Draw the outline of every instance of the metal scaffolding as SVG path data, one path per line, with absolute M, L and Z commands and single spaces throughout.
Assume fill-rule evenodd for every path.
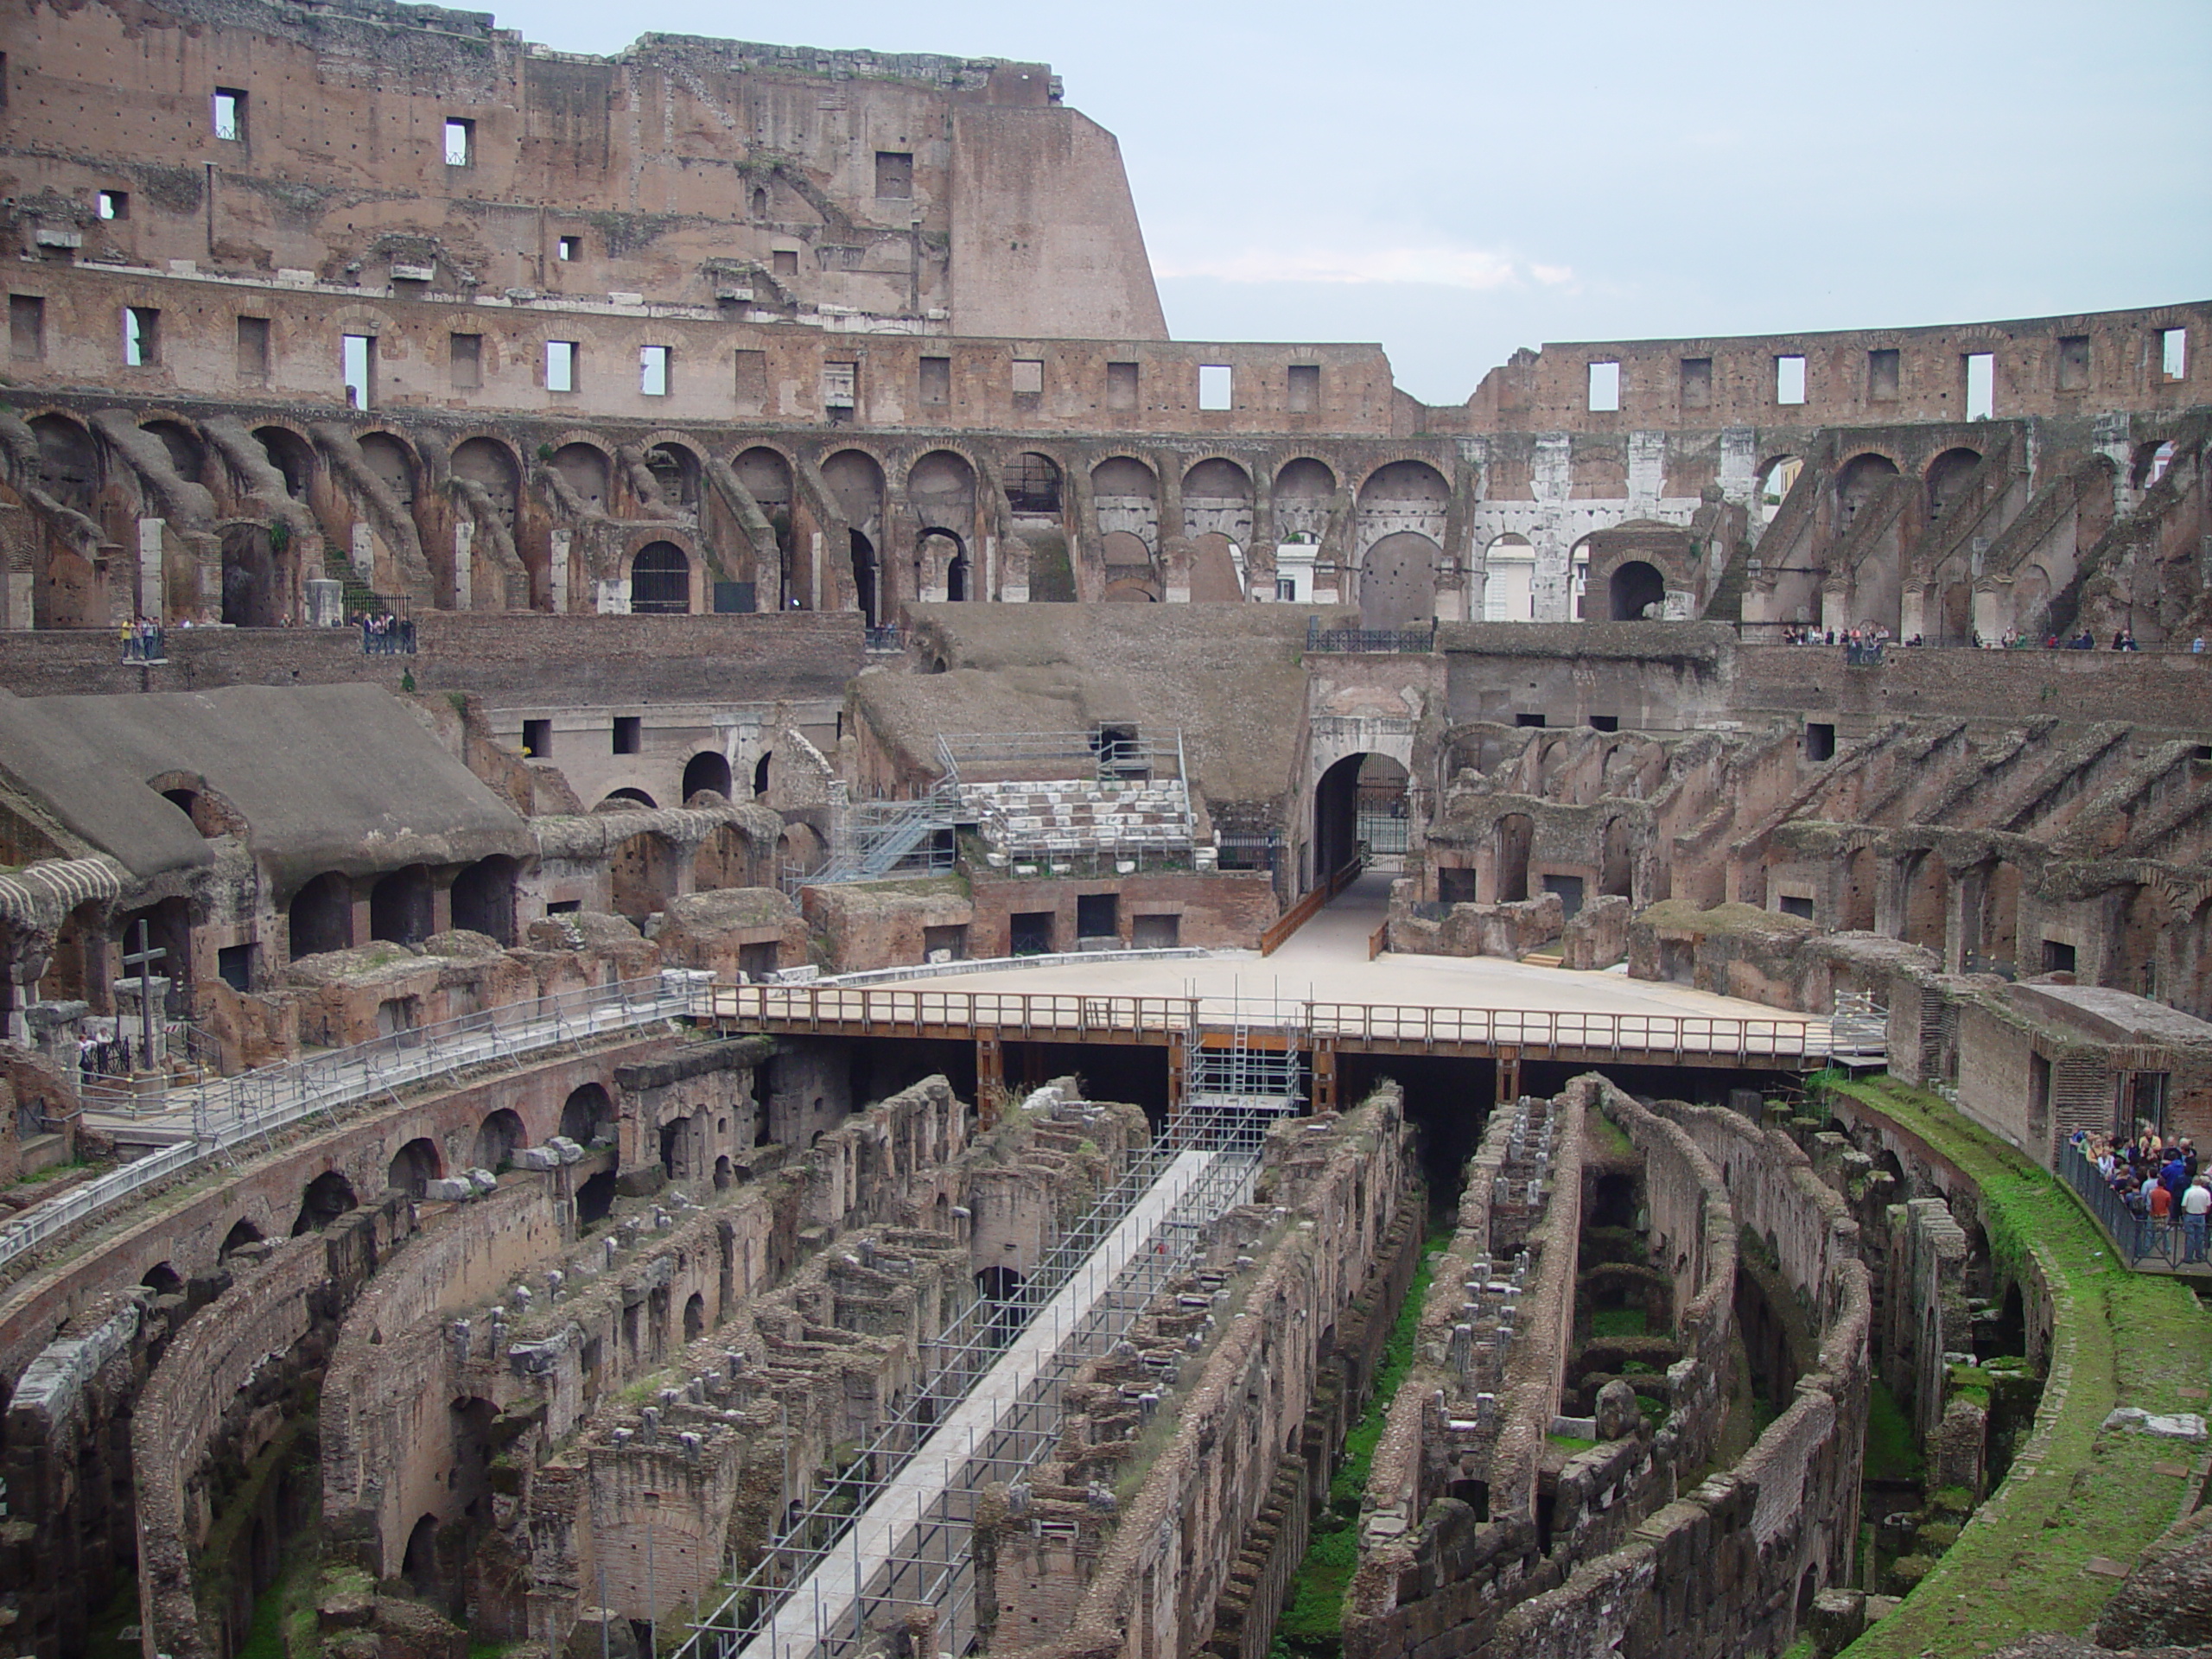
M 871 1630 L 925 1608 L 936 1616 L 936 1651 L 965 1652 L 976 1634 L 970 1546 L 978 1497 L 989 1484 L 1014 1482 L 1058 1443 L 1062 1388 L 1088 1360 L 1107 1352 L 1168 1283 L 1193 1268 L 1211 1224 L 1250 1196 L 1268 1128 L 1296 1108 L 1288 1090 L 1272 1096 L 1196 1096 L 1026 1279 L 997 1299 L 979 1297 L 930 1348 L 924 1387 L 825 1489 L 806 1495 L 785 1491 L 786 1524 L 758 1565 L 731 1583 L 712 1610 L 696 1613 L 675 1659 L 839 1659 L 861 1653 Z

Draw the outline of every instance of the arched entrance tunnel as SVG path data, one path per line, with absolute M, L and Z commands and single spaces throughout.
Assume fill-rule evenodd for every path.
M 1377 860 L 1394 861 L 1408 849 L 1408 777 L 1405 767 L 1390 755 L 1361 752 L 1332 763 L 1316 785 L 1314 798 L 1313 886 L 1317 886 L 1351 859 L 1363 846 Z

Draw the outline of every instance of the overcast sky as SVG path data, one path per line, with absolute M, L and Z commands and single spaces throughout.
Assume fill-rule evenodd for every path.
M 1192 340 L 1381 340 L 1404 388 L 1429 403 L 1459 402 L 1518 345 L 2001 319 L 2212 298 L 2212 4 L 2206 0 L 1855 0 L 1851 5 L 1598 0 L 1232 3 L 1123 0 L 1111 6 L 848 1 L 835 7 L 751 10 L 688 0 L 613 9 L 575 0 L 509 0 L 499 21 L 562 50 L 612 53 L 646 29 L 798 44 L 1048 60 L 1065 79 L 1066 100 L 1118 134 L 1173 334 Z

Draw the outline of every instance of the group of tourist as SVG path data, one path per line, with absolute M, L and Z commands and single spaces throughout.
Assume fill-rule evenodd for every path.
M 142 614 L 120 626 L 119 633 L 122 662 L 155 663 L 166 660 L 162 628 Z
M 134 1044 L 130 1037 L 119 1031 L 111 1033 L 88 1032 L 79 1039 L 78 1061 L 81 1080 L 88 1084 L 100 1077 L 127 1077 L 134 1069 Z
M 365 654 L 416 654 L 416 630 L 411 619 L 387 612 L 375 614 L 358 613 L 353 620 L 361 630 Z
M 2207 1260 L 2207 1217 L 2212 1214 L 2212 1171 L 2200 1170 L 2199 1154 L 2186 1135 L 2170 1142 L 2146 1127 L 2132 1141 L 2082 1129 L 2069 1138 L 2069 1146 L 2093 1166 L 2097 1174 L 2141 1224 L 2152 1229 L 2180 1229 L 2186 1262 L 2202 1262 Z

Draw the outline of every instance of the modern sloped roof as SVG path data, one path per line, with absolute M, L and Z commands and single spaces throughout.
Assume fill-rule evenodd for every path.
M 150 783 L 175 772 L 195 775 L 245 820 L 247 844 L 283 895 L 326 869 L 357 876 L 410 865 L 467 862 L 491 855 L 529 855 L 537 850 L 525 823 L 449 753 L 408 707 L 380 687 L 362 683 L 312 687 L 232 686 L 203 692 L 21 698 L 0 690 L 0 778 L 92 848 L 108 854 L 139 880 L 211 864 L 214 856 L 188 817 Z

